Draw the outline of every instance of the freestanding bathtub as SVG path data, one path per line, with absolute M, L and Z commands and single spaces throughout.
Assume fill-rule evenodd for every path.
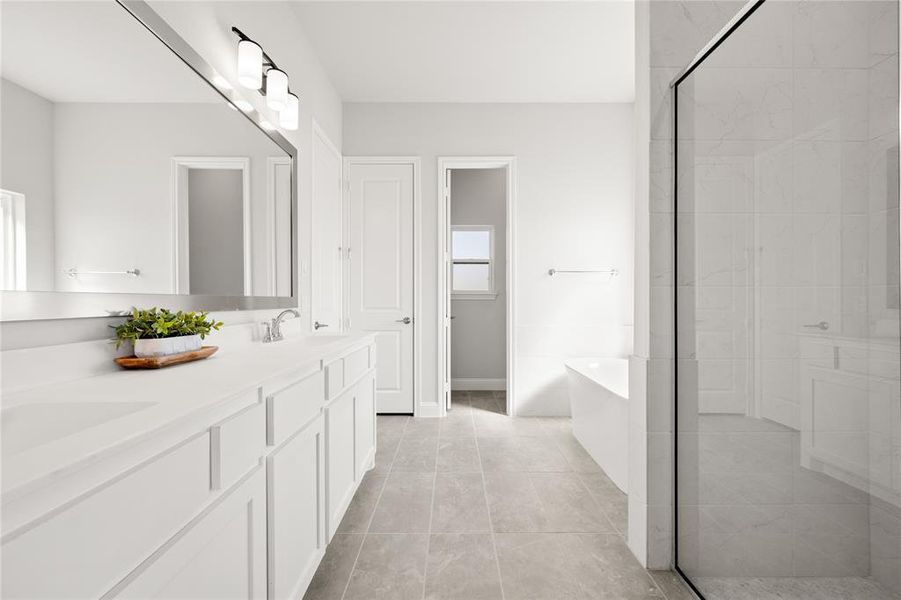
M 628 359 L 609 359 L 579 359 L 566 362 L 574 435 L 597 463 L 623 492 L 628 493 Z

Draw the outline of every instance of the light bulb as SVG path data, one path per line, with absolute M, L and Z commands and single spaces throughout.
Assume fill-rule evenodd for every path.
M 238 77 L 240 84 L 249 89 L 259 90 L 262 86 L 262 70 L 263 52 L 261 47 L 253 41 L 247 40 L 241 40 L 238 45 Z
M 267 71 L 266 88 L 265 92 L 268 107 L 277 112 L 282 111 L 286 106 L 288 94 L 288 78 L 286 73 L 276 68 L 272 68 Z
M 279 114 L 279 122 L 280 126 L 287 130 L 297 130 L 299 122 L 299 99 L 294 93 L 289 93 L 287 97 L 286 106 Z

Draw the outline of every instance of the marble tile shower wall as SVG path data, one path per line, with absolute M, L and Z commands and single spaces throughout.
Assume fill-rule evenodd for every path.
M 679 303 L 680 410 L 679 463 L 696 468 L 679 471 L 680 565 L 698 576 L 871 576 L 896 593 L 901 593 L 901 515 L 897 506 L 867 493 L 866 484 L 853 486 L 802 466 L 802 371 L 813 356 L 804 356 L 803 332 L 822 333 L 805 326 L 826 321 L 830 340 L 847 339 L 897 349 L 899 332 L 898 263 L 898 25 L 897 2 L 769 0 L 679 88 L 679 256 L 677 288 Z M 665 189 L 665 161 L 671 157 L 666 143 L 651 141 L 651 303 L 671 285 L 671 265 L 656 247 L 672 223 L 672 199 Z M 848 453 L 862 453 L 869 466 L 901 474 L 899 430 L 877 445 L 874 425 L 860 437 L 848 436 Z M 691 24 L 720 20 L 735 4 L 687 2 L 661 11 L 690 7 L 697 13 Z M 665 326 L 651 322 L 651 356 L 667 356 Z M 898 361 L 877 377 L 892 388 L 891 406 L 898 407 Z M 672 136 L 662 115 L 652 121 L 652 138 Z M 877 418 L 872 391 L 860 409 Z
M 630 358 L 629 547 L 650 568 L 669 569 L 673 560 L 673 423 L 672 419 L 673 395 L 673 212 L 672 93 L 669 82 L 694 56 L 743 6 L 744 0 L 641 0 L 636 3 L 636 173 L 636 251 L 635 330 L 634 355 Z M 686 384 L 694 367 L 693 361 L 681 372 L 680 381 Z

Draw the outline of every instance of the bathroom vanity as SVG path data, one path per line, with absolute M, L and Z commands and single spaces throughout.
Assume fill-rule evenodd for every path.
M 4 598 L 300 598 L 305 590 L 375 454 L 375 349 L 372 335 L 299 335 L 304 323 L 283 341 L 273 328 L 262 344 L 253 320 L 275 316 L 261 311 L 293 312 L 301 303 L 298 183 L 297 123 L 276 131 L 256 89 L 241 89 L 232 71 L 216 69 L 144 0 L 11 4 L 3 6 L 2 34 L 8 45 L 0 74 L 2 142 L 18 151 L 4 153 L 0 197 L 4 241 L 0 273 L 0 323 L 3 327 L 0 512 L 0 595 Z M 108 326 L 137 308 L 215 312 L 228 325 L 212 337 L 220 352 L 206 360 L 156 371 L 120 371 L 113 365 Z M 229 24 L 216 23 L 225 39 L 235 35 Z M 97 60 L 97 48 L 115 61 Z M 330 332 L 340 332 L 343 323 L 332 321 Z
M 374 394 L 376 349 L 372 335 L 301 336 L 272 344 L 256 343 L 222 350 L 209 360 L 159 371 L 121 371 L 16 391 L 3 396 L 2 467 L 2 598 L 301 598 L 364 475 L 374 464 L 376 429 Z

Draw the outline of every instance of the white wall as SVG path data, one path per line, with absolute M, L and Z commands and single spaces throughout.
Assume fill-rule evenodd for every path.
M 342 135 L 342 110 L 340 98 L 309 44 L 301 23 L 287 2 L 173 2 L 151 0 L 150 4 L 201 56 L 237 87 L 235 68 L 236 39 L 230 29 L 234 25 L 254 36 L 290 75 L 292 88 L 300 97 L 300 126 L 296 132 L 282 132 L 299 150 L 298 180 L 296 184 L 299 196 L 299 257 L 302 264 L 309 265 L 311 224 L 310 219 L 311 166 L 309 149 L 312 133 L 312 118 L 316 120 L 340 150 Z M 109 336 L 108 319 L 99 319 L 0 323 L 0 343 L 3 349 L 104 338 Z M 243 311 L 222 313 L 215 316 L 229 324 L 258 321 L 274 312 Z M 310 286 L 308 272 L 300 275 L 300 306 L 306 329 L 309 325 Z M 259 95 L 247 92 L 245 97 L 265 112 L 265 103 Z
M 237 89 L 241 89 L 236 78 L 236 53 L 237 39 L 230 29 L 235 25 L 261 44 L 265 50 L 289 74 L 291 89 L 300 96 L 300 117 L 298 131 L 281 133 L 298 148 L 299 247 L 300 273 L 300 310 L 307 330 L 311 323 L 311 280 L 310 276 L 312 219 L 311 212 L 313 118 L 340 152 L 342 137 L 342 110 L 341 99 L 309 42 L 300 20 L 288 2 L 264 2 L 223 1 L 175 2 L 160 0 L 150 0 L 151 6 L 224 77 Z M 256 92 L 244 90 L 242 95 L 274 124 L 279 120 L 265 105 L 265 99 Z
M 0 188 L 25 195 L 26 212 L 26 272 L 28 289 L 39 290 L 53 289 L 54 274 L 53 128 L 54 124 L 53 105 L 48 100 L 4 79 L 0 79 L 0 130 L 2 134 L 2 147 L 0 151 Z
M 451 302 L 452 316 L 452 381 L 463 379 L 489 379 L 503 381 L 506 377 L 506 169 L 454 169 L 451 175 L 451 225 L 494 225 L 494 274 L 496 298 L 488 300 L 456 299 Z
M 140 293 L 173 293 L 173 250 L 171 160 L 175 156 L 249 157 L 252 224 L 254 289 L 261 295 L 268 295 L 269 283 L 267 227 L 267 157 L 285 155 L 281 149 L 226 104 L 123 104 L 61 103 L 55 104 L 55 175 L 57 291 L 94 291 Z M 115 271 L 139 267 L 141 277 L 67 277 L 63 271 L 70 268 Z
M 569 104 L 565 105 L 499 104 L 344 104 L 344 155 L 414 155 L 422 158 L 422 314 L 417 317 L 423 329 L 423 388 L 428 400 L 437 392 L 437 248 L 434 241 L 437 227 L 437 156 L 516 155 L 517 167 L 515 333 L 516 408 L 520 415 L 565 415 L 570 413 L 563 361 L 572 356 L 626 356 L 632 352 L 632 104 Z M 601 276 L 548 277 L 548 268 L 609 267 L 619 268 L 622 276 L 610 282 Z

